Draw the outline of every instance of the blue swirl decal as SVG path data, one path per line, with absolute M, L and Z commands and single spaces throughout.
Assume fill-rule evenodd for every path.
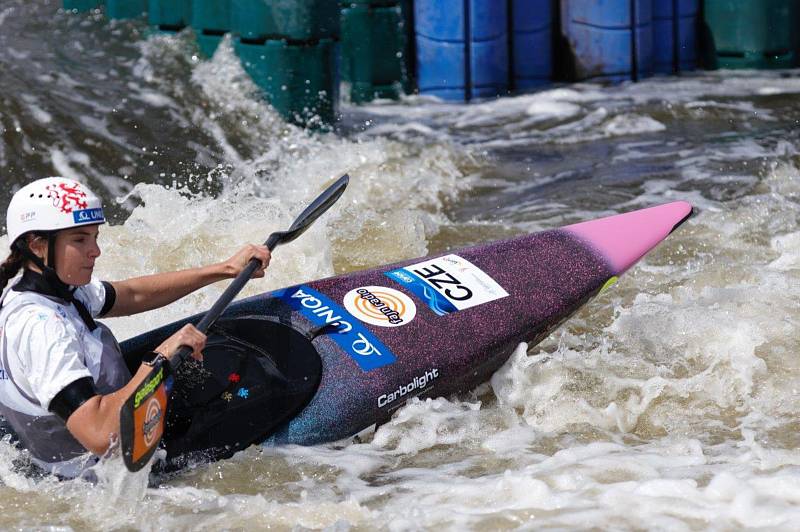
M 325 295 L 304 285 L 300 285 L 275 292 L 275 296 L 308 319 L 316 327 L 337 323 L 339 324 L 338 332 L 329 336 L 336 343 L 366 372 L 394 363 L 396 359 L 393 353 L 374 335 L 347 311 Z
M 441 316 L 452 313 L 458 310 L 450 301 L 433 289 L 423 280 L 413 273 L 401 268 L 391 271 L 385 273 L 386 276 L 402 285 L 427 304 L 437 315 Z
M 89 209 L 74 211 L 73 216 L 74 223 L 78 224 L 83 223 L 104 223 L 105 220 L 102 208 L 96 208 L 94 209 Z

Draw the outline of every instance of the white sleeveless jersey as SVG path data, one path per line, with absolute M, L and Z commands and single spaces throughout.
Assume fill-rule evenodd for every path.
M 7 287 L 2 296 L 0 312 L 0 411 L 30 452 L 36 464 L 53 473 L 66 477 L 74 477 L 96 460 L 67 430 L 65 422 L 47 410 L 52 399 L 69 384 L 84 377 L 92 378 L 99 394 L 108 394 L 124 386 L 131 378 L 116 341 L 108 328 L 101 324 L 91 332 L 73 304 L 35 292 L 19 292 Z M 85 305 L 92 317 L 98 317 L 106 301 L 105 286 L 94 278 L 90 283 L 76 289 L 74 296 Z

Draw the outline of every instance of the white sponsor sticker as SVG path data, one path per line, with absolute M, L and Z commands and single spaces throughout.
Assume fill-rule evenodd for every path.
M 458 310 L 462 310 L 503 298 L 509 295 L 499 284 L 486 273 L 466 259 L 454 254 L 451 254 L 402 268 L 422 281 L 442 296 Z
M 352 290 L 345 295 L 343 303 L 347 311 L 359 320 L 369 324 L 386 327 L 396 327 L 404 325 L 413 320 L 416 314 L 416 307 L 412 299 L 396 289 L 380 286 L 366 286 Z

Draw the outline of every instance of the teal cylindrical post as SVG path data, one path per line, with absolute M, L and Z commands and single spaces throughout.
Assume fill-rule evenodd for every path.
M 404 11 L 398 2 L 381 1 L 372 3 L 347 1 L 341 12 L 341 55 L 343 79 L 350 82 L 350 100 L 356 103 L 368 102 L 375 98 L 397 98 L 410 86 L 408 42 L 406 34 L 407 24 Z
M 99 7 L 104 4 L 103 0 L 63 0 L 63 8 L 66 10 L 73 10 L 78 12 L 82 12 L 89 11 Z
M 201 53 L 206 57 L 211 57 L 216 49 L 224 34 L 231 30 L 231 0 L 193 0 L 191 8 L 192 18 L 192 23 Z
M 125 19 L 136 18 L 147 12 L 147 0 L 106 0 L 106 13 L 109 18 L 118 19 Z
M 235 47 L 245 69 L 262 90 L 268 102 L 289 121 L 311 127 L 334 121 L 338 102 L 338 67 L 336 53 L 340 26 L 337 0 L 231 0 L 231 29 L 237 36 Z
M 156 26 L 163 30 L 178 30 L 190 24 L 191 20 L 191 0 L 148 0 L 148 20 L 149 24 Z
M 236 39 L 234 46 L 245 70 L 260 88 L 268 102 L 288 121 L 304 126 L 315 127 L 333 122 L 336 116 L 338 99 L 338 78 L 335 64 L 336 43 L 331 39 L 323 39 L 315 43 L 291 44 L 284 40 L 268 40 L 263 43 L 258 43 Z
M 231 13 L 232 30 L 246 40 L 261 41 L 272 39 L 285 39 L 291 42 L 297 41 L 304 42 L 326 39 L 337 39 L 339 35 L 339 19 L 338 4 L 336 0 L 232 0 Z
M 705 61 L 708 68 L 756 68 L 763 69 L 792 67 L 796 61 L 797 47 L 796 37 L 800 29 L 800 15 L 797 0 L 704 0 L 704 16 L 706 39 Z

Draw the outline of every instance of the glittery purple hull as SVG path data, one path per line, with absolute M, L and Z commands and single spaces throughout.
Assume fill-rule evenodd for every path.
M 248 316 L 269 316 L 306 333 L 335 320 L 339 325 L 312 340 L 324 366 L 319 387 L 305 408 L 273 433 L 265 444 L 291 443 L 307 445 L 343 439 L 387 419 L 411 397 L 445 396 L 469 390 L 486 381 L 502 365 L 520 342 L 538 343 L 598 292 L 609 279 L 621 273 L 670 233 L 691 214 L 691 206 L 681 201 L 659 207 L 466 249 L 316 281 L 245 299 L 230 306 L 224 317 Z M 406 308 L 415 308 L 417 313 L 394 327 L 371 325 L 347 312 L 343 302 L 367 287 L 400 297 Z M 433 266 L 422 266 L 432 259 L 453 268 L 458 276 L 472 274 L 474 292 L 496 290 L 480 304 L 468 307 L 458 301 L 458 289 L 437 301 L 426 274 L 437 269 Z M 188 321 L 199 322 L 199 315 L 127 341 L 122 348 L 133 351 L 152 344 Z M 341 325 L 341 317 L 353 326 Z M 413 272 L 423 275 L 415 282 Z
M 614 274 L 604 259 L 574 236 L 564 230 L 554 230 L 454 252 L 484 271 L 508 293 L 506 297 L 440 317 L 415 295 L 407 293 L 417 305 L 417 315 L 408 324 L 393 328 L 365 325 L 396 357 L 395 363 L 366 372 L 328 336 L 318 338 L 315 343 L 323 360 L 324 372 L 317 395 L 304 410 L 270 438 L 273 443 L 313 444 L 345 438 L 386 419 L 411 397 L 445 396 L 469 390 L 488 380 L 521 341 L 537 343 L 599 291 Z M 403 290 L 402 286 L 387 277 L 384 273 L 406 265 L 420 263 L 420 259 L 313 282 L 306 285 L 340 303 L 353 288 L 375 285 Z M 419 386 L 427 373 L 429 383 Z M 402 396 L 403 387 L 411 390 Z M 439 376 L 431 379 L 434 369 Z
M 599 291 L 615 273 L 604 258 L 572 233 L 564 230 L 553 230 L 453 252 L 484 272 L 507 292 L 509 296 L 444 315 L 437 315 L 423 300 L 387 276 L 385 272 L 433 258 L 429 257 L 321 280 L 242 300 L 231 306 L 224 316 L 251 315 L 277 316 L 301 331 L 309 331 L 318 326 L 299 310 L 287 304 L 286 295 L 297 289 L 313 291 L 340 305 L 348 291 L 367 286 L 382 286 L 401 291 L 411 298 L 416 307 L 416 316 L 401 327 L 383 327 L 360 323 L 394 355 L 394 363 L 366 371 L 357 361 L 358 356 L 347 352 L 328 334 L 317 337 L 313 342 L 323 361 L 323 374 L 317 392 L 305 409 L 280 428 L 267 440 L 267 444 L 313 444 L 345 438 L 386 419 L 411 397 L 447 396 L 454 393 L 467 391 L 488 380 L 521 341 L 537 343 Z M 130 349 L 159 337 L 181 325 L 183 321 L 127 341 L 124 347 Z

